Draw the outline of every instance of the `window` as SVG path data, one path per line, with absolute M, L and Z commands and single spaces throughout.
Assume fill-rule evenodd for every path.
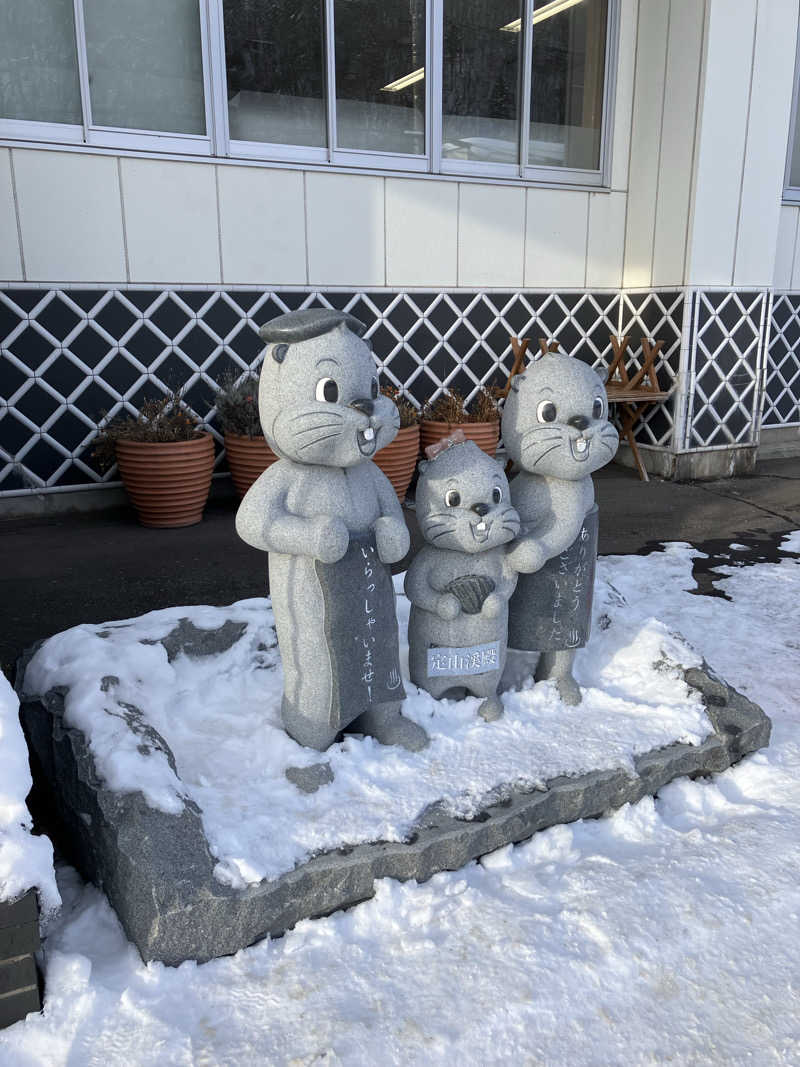
M 137 0 L 136 4 L 111 4 L 104 0 L 28 0 L 0 8 L 0 136 L 182 153 L 410 171 L 602 184 L 607 164 L 606 137 L 615 0 L 337 0 Z

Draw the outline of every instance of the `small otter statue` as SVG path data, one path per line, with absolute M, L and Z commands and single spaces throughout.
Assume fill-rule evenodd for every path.
M 468 692 L 485 698 L 477 711 L 489 722 L 502 715 L 502 703 L 497 692 L 505 659 L 509 599 L 517 583 L 517 574 L 537 555 L 528 545 L 510 553 L 506 547 L 519 531 L 520 519 L 510 500 L 509 487 L 502 466 L 461 434 L 461 441 L 449 444 L 430 461 L 420 463 L 416 497 L 417 518 L 425 542 L 408 569 L 404 589 L 412 605 L 409 624 L 409 664 L 411 680 L 436 698 Z
M 409 548 L 409 536 L 397 496 L 385 475 L 370 458 L 396 436 L 400 419 L 395 403 L 380 394 L 375 364 L 369 346 L 361 339 L 366 327 L 349 314 L 327 309 L 308 309 L 282 315 L 261 327 L 260 335 L 267 345 L 259 381 L 259 415 L 267 442 L 280 459 L 261 475 L 243 498 L 236 519 L 237 532 L 248 544 L 269 552 L 270 589 L 284 674 L 282 716 L 286 732 L 302 744 L 323 751 L 346 726 L 380 740 L 416 751 L 428 743 L 426 731 L 400 714 L 403 697 L 394 591 L 388 564 L 401 560 Z
M 612 460 L 620 443 L 617 432 L 608 420 L 608 402 L 603 379 L 587 363 L 560 353 L 550 353 L 536 359 L 514 380 L 502 414 L 502 438 L 518 473 L 511 478 L 511 499 L 521 518 L 520 544 L 531 539 L 530 550 L 538 555 L 536 571 L 521 579 L 511 600 L 509 615 L 509 649 L 502 689 L 515 687 L 535 672 L 537 680 L 553 679 L 565 704 L 580 704 L 581 692 L 571 672 L 577 647 L 584 647 L 589 636 L 597 543 L 597 511 L 591 474 Z

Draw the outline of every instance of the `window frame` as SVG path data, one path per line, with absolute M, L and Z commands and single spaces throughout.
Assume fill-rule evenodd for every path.
M 442 156 L 442 110 L 440 105 L 443 79 L 443 0 L 426 0 L 425 153 L 417 155 L 340 148 L 336 142 L 335 61 L 334 0 L 323 0 L 325 31 L 325 82 L 328 147 L 311 147 L 231 139 L 228 119 L 223 0 L 197 0 L 200 22 L 206 133 L 195 135 L 97 125 L 92 119 L 83 0 L 73 0 L 78 75 L 81 95 L 82 125 L 0 118 L 0 139 L 9 141 L 151 153 L 219 160 L 305 165 L 341 173 L 370 171 L 455 178 L 500 180 L 511 184 L 610 188 L 612 137 L 616 89 L 620 0 L 608 0 L 599 167 L 594 170 L 527 164 L 529 129 L 534 0 L 523 0 L 523 36 L 520 67 L 519 162 L 507 163 L 446 159 Z M 796 78 L 792 112 L 794 123 L 798 97 Z M 791 198 L 800 203 L 800 188 L 796 188 Z

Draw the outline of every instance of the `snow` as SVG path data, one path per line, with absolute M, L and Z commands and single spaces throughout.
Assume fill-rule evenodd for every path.
M 540 685 L 506 696 L 503 719 L 487 725 L 476 713 L 480 700 L 438 701 L 409 683 L 405 713 L 424 725 L 433 740 L 425 751 L 416 754 L 351 735 L 321 756 L 291 740 L 282 729 L 280 717 L 282 679 L 269 600 L 245 600 L 228 608 L 178 607 L 119 623 L 77 627 L 48 640 L 32 660 L 25 675 L 25 692 L 42 694 L 54 686 L 68 686 L 64 718 L 87 734 L 100 775 L 115 791 L 141 790 L 152 807 L 179 812 L 188 796 L 199 806 L 219 881 L 238 887 L 280 875 L 319 851 L 376 840 L 403 841 L 427 805 L 441 801 L 449 815 L 474 816 L 492 800 L 502 799 L 496 787 L 539 786 L 560 775 L 621 766 L 634 774 L 633 756 L 677 741 L 698 745 L 712 730 L 699 695 L 685 686 L 682 668 L 699 664 L 698 654 L 647 611 L 629 612 L 617 590 L 601 581 L 596 596 L 594 638 L 577 663 L 576 675 L 587 691 L 579 709 L 564 706 L 552 685 Z M 170 662 L 160 641 L 185 616 L 199 628 L 212 629 L 229 622 L 247 625 L 243 636 L 226 652 L 196 658 L 181 653 Z M 328 759 L 335 781 L 311 795 L 301 793 L 285 776 L 285 768 Z M 172 749 L 177 776 L 163 751 L 154 747 L 130 709 L 139 708 Z M 410 602 L 398 595 L 400 634 L 406 633 Z M 408 648 L 401 649 L 405 671 Z
M 16 694 L 4 675 L 0 671 L 0 901 L 13 901 L 31 888 L 38 888 L 42 908 L 46 914 L 53 911 L 61 904 L 53 868 L 53 849 L 48 837 L 31 835 L 32 820 L 26 805 L 26 799 L 32 784 L 28 759 L 28 751 L 18 716 L 19 704 Z
M 60 873 L 65 906 L 46 942 L 46 1011 L 0 1034 L 0 1061 L 7 1067 L 80 1065 L 301 1064 L 661 1064 L 781 1065 L 800 1062 L 800 971 L 797 933 L 800 910 L 800 608 L 800 559 L 729 569 L 717 586 L 732 598 L 694 596 L 690 546 L 674 544 L 661 554 L 600 559 L 599 572 L 626 595 L 633 615 L 657 614 L 669 629 L 680 629 L 718 672 L 765 708 L 775 724 L 770 747 L 710 781 L 681 781 L 609 818 L 556 828 L 422 885 L 382 881 L 373 900 L 325 919 L 304 922 L 284 937 L 201 966 L 142 965 L 102 896 L 66 868 Z M 782 546 L 800 554 L 800 533 Z

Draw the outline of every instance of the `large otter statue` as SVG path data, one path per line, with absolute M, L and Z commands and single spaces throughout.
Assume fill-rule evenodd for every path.
M 401 560 L 409 548 L 409 536 L 397 496 L 385 475 L 370 460 L 377 450 L 394 439 L 400 424 L 395 403 L 380 394 L 375 364 L 369 346 L 361 339 L 366 327 L 350 314 L 327 309 L 310 309 L 284 314 L 259 329 L 267 345 L 259 381 L 259 415 L 267 443 L 280 458 L 259 477 L 244 498 L 236 516 L 237 533 L 250 545 L 269 552 L 270 589 L 284 674 L 282 717 L 286 731 L 300 743 L 323 751 L 345 727 L 374 736 L 378 741 L 417 750 L 427 745 L 426 731 L 400 714 L 404 693 L 400 672 L 394 590 L 388 565 Z

